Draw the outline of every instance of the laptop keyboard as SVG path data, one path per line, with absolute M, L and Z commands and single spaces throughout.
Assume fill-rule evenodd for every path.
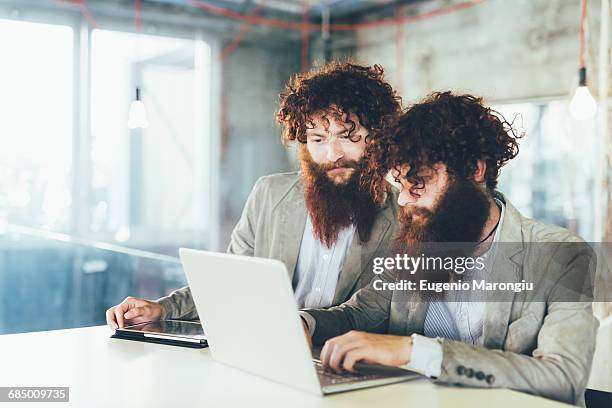
M 379 375 L 368 375 L 346 372 L 341 373 L 337 373 L 325 368 L 320 361 L 313 361 L 318 375 L 321 380 L 328 384 L 339 384 L 369 380 L 376 379 L 382 377 Z

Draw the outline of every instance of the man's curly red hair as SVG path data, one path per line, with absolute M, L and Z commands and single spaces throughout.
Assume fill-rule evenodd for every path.
M 479 159 L 486 164 L 485 179 L 486 187 L 490 190 L 496 189 L 500 168 L 519 153 L 518 140 L 522 135 L 516 133 L 512 125 L 499 113 L 483 105 L 482 98 L 467 94 L 457 94 L 447 91 L 432 93 L 420 102 L 413 105 L 401 116 L 396 124 L 388 128 L 368 146 L 369 168 L 367 175 L 373 180 L 371 184 L 373 191 L 380 194 L 377 186 L 384 182 L 384 178 L 390 169 L 400 170 L 400 166 L 407 164 L 411 167 L 405 178 L 413 184 L 413 189 L 417 190 L 423 187 L 424 181 L 419 172 L 438 163 L 446 164 L 449 175 L 461 179 L 469 179 L 474 173 Z
M 347 122 L 351 122 L 348 118 L 351 113 L 357 116 L 361 125 L 369 131 L 370 137 L 393 123 L 401 109 L 401 99 L 385 80 L 383 68 L 379 65 L 368 67 L 346 62 L 332 62 L 320 68 L 292 77 L 280 97 L 279 109 L 276 116 L 277 122 L 283 125 L 282 140 L 284 144 L 297 140 L 301 143 L 306 143 L 306 130 L 313 126 L 312 118 L 315 113 L 329 111 L 333 107 Z M 349 131 L 349 136 L 355 128 L 355 124 L 351 123 L 352 127 Z

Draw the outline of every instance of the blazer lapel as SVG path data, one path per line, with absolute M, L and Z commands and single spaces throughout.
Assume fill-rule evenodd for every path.
M 374 223 L 369 241 L 365 243 L 360 243 L 359 235 L 357 231 L 355 233 L 341 272 L 339 278 L 333 302 L 335 304 L 341 303 L 346 299 L 357 282 L 362 273 L 372 273 L 365 270 L 376 253 L 395 218 L 387 200 L 383 206 L 378 211 L 376 219 Z
M 280 220 L 279 233 L 280 240 L 279 247 L 279 259 L 284 262 L 287 267 L 291 280 L 295 270 L 307 217 L 307 212 L 304 199 L 301 181 L 297 181 L 291 188 L 285 197 L 279 203 L 277 207 L 279 222 Z
M 522 233 L 522 218 L 520 214 L 507 199 L 498 193 L 498 198 L 505 202 L 505 214 L 498 244 L 498 249 L 491 268 L 489 280 L 493 282 L 520 282 L 521 266 L 520 255 L 524 248 Z M 505 341 L 508 329 L 508 324 L 511 316 L 512 308 L 516 294 L 512 291 L 495 292 L 495 298 L 486 303 L 485 316 L 483 331 L 484 347 L 491 349 L 501 349 Z
M 425 319 L 428 309 L 429 303 L 416 293 L 410 302 L 398 302 L 392 303 L 392 307 L 398 308 L 402 307 L 404 310 L 397 316 L 407 316 L 406 320 L 404 333 L 410 335 L 414 333 L 421 334 L 423 333 L 423 328 Z

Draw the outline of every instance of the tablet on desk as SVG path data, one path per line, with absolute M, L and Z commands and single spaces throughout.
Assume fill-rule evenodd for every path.
M 200 322 L 196 321 L 165 320 L 142 323 L 122 328 L 116 329 L 112 338 L 140 341 L 163 344 L 195 348 L 202 348 L 207 347 L 207 343 L 205 335 Z

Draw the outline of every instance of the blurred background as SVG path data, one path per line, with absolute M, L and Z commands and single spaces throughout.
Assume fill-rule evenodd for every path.
M 129 295 L 157 298 L 184 284 L 184 276 L 176 258 L 179 246 L 223 251 L 254 181 L 262 175 L 296 169 L 295 155 L 280 144 L 280 130 L 273 121 L 279 93 L 290 76 L 335 58 L 351 58 L 359 64 L 382 64 L 388 79 L 408 105 L 436 90 L 452 89 L 481 95 L 526 134 L 519 156 L 503 170 L 499 188 L 527 216 L 569 228 L 591 242 L 611 241 L 610 207 L 610 68 L 609 0 L 220 0 L 0 0 L 0 333 L 41 330 L 103 324 L 104 310 Z M 586 88 L 578 75 L 581 67 L 586 69 Z

